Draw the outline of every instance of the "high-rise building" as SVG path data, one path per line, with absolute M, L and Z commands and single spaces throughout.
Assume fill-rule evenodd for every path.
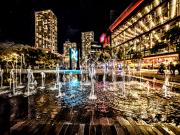
M 69 49 L 72 48 L 76 48 L 77 46 L 77 44 L 75 42 L 65 41 L 64 45 L 63 43 L 64 51 L 63 53 L 65 57 L 69 57 Z
M 180 0 L 141 0 L 136 0 L 128 6 L 128 7 L 115 21 L 109 28 L 111 32 L 111 45 L 115 48 L 123 50 L 119 52 L 124 53 L 124 60 L 129 61 L 128 63 L 131 63 L 131 59 L 138 53 L 143 57 L 143 68 L 158 68 L 160 63 L 167 65 L 171 62 L 175 63 L 178 59 L 179 50 L 178 49 L 178 44 L 170 42 L 170 39 L 163 39 L 168 31 L 170 32 L 175 29 L 176 30 L 180 25 Z M 153 51 L 156 49 L 157 51 Z
M 65 63 L 66 67 L 70 67 L 70 69 L 73 68 L 77 68 L 77 65 L 76 65 L 78 58 L 79 60 L 78 56 L 79 58 L 78 53 L 79 53 L 77 49 L 77 44 L 75 42 L 65 41 L 64 45 L 63 43 L 64 50 L 64 54 L 63 52 L 64 56 L 64 65 Z M 74 67 L 72 67 L 73 64 Z
M 57 19 L 54 13 L 50 10 L 44 10 L 46 11 L 41 11 L 35 12 L 35 47 L 39 48 L 43 48 L 44 50 L 49 51 L 53 53 L 56 53 L 57 51 Z
M 94 40 L 94 32 L 92 31 L 88 32 L 83 32 L 81 33 L 82 45 L 82 58 L 84 58 L 91 54 L 91 44 Z

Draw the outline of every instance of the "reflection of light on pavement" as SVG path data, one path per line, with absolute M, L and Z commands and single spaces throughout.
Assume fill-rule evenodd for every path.
M 64 90 L 65 96 L 63 98 L 64 103 L 68 105 L 69 106 L 73 107 L 74 106 L 81 105 L 86 101 L 87 95 L 87 91 L 81 90 L 80 82 L 76 79 L 73 79 L 73 80 L 68 83 L 67 82 L 66 88 L 65 92 Z
M 77 79 L 73 79 L 73 80 L 69 82 L 69 86 L 73 87 L 77 87 L 81 84 L 80 83 Z

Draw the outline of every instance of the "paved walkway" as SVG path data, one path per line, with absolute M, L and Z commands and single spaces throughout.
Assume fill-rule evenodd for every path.
M 60 121 L 55 123 L 52 121 L 46 122 L 42 122 L 34 120 L 30 120 L 22 121 L 18 122 L 10 128 L 11 135 L 25 135 L 23 134 L 30 135 L 41 135 L 39 134 L 46 135 L 179 135 L 180 133 L 180 128 L 175 126 L 171 124 L 165 123 L 166 124 L 156 123 L 151 125 L 146 123 L 142 121 L 137 122 L 130 118 L 117 117 L 115 122 L 111 125 L 108 125 L 101 123 L 95 125 L 93 124 L 82 124 L 66 122 L 62 122 Z

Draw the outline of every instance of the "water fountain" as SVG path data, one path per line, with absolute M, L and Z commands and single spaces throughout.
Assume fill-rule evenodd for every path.
M 59 63 L 58 65 L 57 63 L 55 72 L 56 76 L 56 83 L 55 81 L 54 86 L 49 88 L 51 90 L 58 90 L 58 87 L 57 87 L 59 83 L 60 79 L 59 74 Z
M 45 83 L 44 85 L 45 77 L 45 73 L 43 72 L 41 72 L 41 86 L 38 88 L 42 90 L 45 89 Z
M 13 91 L 13 95 L 15 95 L 16 91 L 15 90 L 15 80 L 14 69 L 11 69 L 10 74 L 10 89 L 14 90 Z
M 94 63 L 91 67 L 90 73 L 91 83 L 91 87 L 92 85 L 90 94 L 89 98 L 90 100 L 94 100 L 97 99 L 97 95 L 96 97 L 94 90 L 95 92 L 94 87 L 95 83 L 94 85 L 95 81 L 94 78 L 95 74 Z
M 104 72 L 103 79 L 103 89 L 105 92 L 106 88 L 106 65 L 104 63 L 103 70 L 103 74 Z
M 63 75 L 62 79 L 64 85 L 66 81 L 66 75 L 64 70 Z
M 146 81 L 146 85 L 145 83 L 147 90 L 147 95 L 149 95 L 150 89 L 149 81 Z
M 164 93 L 164 97 L 169 97 L 170 95 L 169 94 L 170 86 L 169 81 L 169 77 L 167 75 L 165 78 L 165 81 L 162 87 L 162 89 Z
M 24 93 L 25 96 L 29 96 L 36 93 L 35 86 L 37 86 L 37 82 L 34 77 L 33 73 L 29 67 L 27 70 L 27 73 L 28 82 L 27 87 L 27 92 Z
M 70 72 L 69 75 L 69 82 L 70 84 L 72 79 L 73 75 L 72 77 L 72 72 Z
M 16 86 L 17 89 L 22 89 L 26 87 L 23 85 L 22 84 L 22 67 L 24 63 L 25 65 L 25 61 L 24 54 L 21 54 L 21 63 L 19 71 L 19 85 Z
M 0 89 L 3 90 L 8 88 L 8 86 L 3 86 L 3 80 L 4 82 L 3 77 L 4 70 L 2 69 L 0 69 L 0 76 L 1 80 Z
M 130 82 L 131 80 L 131 73 L 129 65 L 127 65 L 127 79 L 128 77 L 127 81 Z M 128 84 L 130 84 L 129 82 Z
M 122 76 L 122 85 L 121 83 L 122 87 L 121 85 L 122 91 L 122 96 L 125 97 L 126 97 L 125 83 L 125 70 L 124 72 L 125 68 L 125 64 L 123 65 Z
M 166 112 L 166 108 L 164 105 L 170 108 L 167 98 L 164 98 L 158 94 L 150 93 L 150 86 L 149 81 L 146 81 L 141 89 L 140 89 L 138 84 L 139 80 L 133 83 L 129 81 L 125 80 L 125 73 L 122 69 L 122 80 L 117 82 L 116 77 L 115 70 L 112 70 L 112 83 L 108 82 L 109 78 L 106 78 L 107 71 L 105 66 L 103 72 L 103 79 L 101 82 L 96 81 L 95 76 L 96 74 L 94 65 L 92 64 L 89 69 L 91 87 L 84 87 L 83 79 L 79 82 L 74 72 L 70 72 L 64 71 L 63 81 L 64 83 L 61 82 L 59 72 L 61 73 L 57 67 L 56 72 L 56 81 L 55 88 L 59 91 L 52 91 L 48 92 L 44 91 L 41 91 L 41 94 L 45 94 L 46 101 L 51 101 L 48 103 L 55 107 L 61 109 L 56 112 L 63 112 L 61 117 L 66 123 L 66 118 L 69 118 L 68 114 L 72 115 L 72 121 L 69 122 L 79 122 L 80 119 L 82 123 L 87 119 L 86 123 L 90 124 L 97 124 L 94 122 L 101 121 L 97 116 L 96 110 L 98 110 L 98 114 L 102 115 L 106 114 L 112 110 L 113 112 L 112 117 L 110 116 L 107 117 L 107 122 L 112 122 L 116 121 L 114 115 L 119 116 L 126 118 L 128 117 L 128 120 L 132 118 L 137 119 L 137 121 L 141 120 L 149 122 L 153 121 L 151 118 L 151 114 L 158 114 Z M 29 88 L 32 83 L 35 87 L 36 82 L 34 81 L 34 77 L 31 70 L 28 68 L 28 88 Z M 44 84 L 45 75 L 44 72 L 41 72 L 41 86 L 45 87 Z M 168 78 L 165 79 L 165 84 L 164 88 L 168 87 Z M 168 90 L 163 89 L 165 97 L 168 96 Z M 111 89 L 123 90 L 121 92 L 115 91 L 111 91 Z M 127 67 L 127 75 L 132 75 Z M 81 69 L 80 74 L 81 78 L 83 78 L 83 72 Z M 102 87 L 102 81 L 103 81 L 104 90 L 98 88 Z M 46 105 L 45 108 L 46 110 L 45 115 L 48 115 L 49 109 L 47 113 Z M 28 89 L 28 93 L 31 93 L 31 89 Z M 65 72 L 67 75 L 67 79 L 65 79 Z M 88 101 L 93 99 L 93 103 Z M 97 104 L 102 101 L 101 105 Z M 55 106 L 58 101 L 58 106 Z M 89 100 L 86 99 L 88 95 Z M 57 101 L 53 102 L 55 98 Z M 110 117 L 111 121 L 108 121 Z M 71 112 L 76 112 L 74 114 Z M 64 109 L 66 113 L 64 113 Z M 77 118 L 77 120 L 73 118 Z M 36 95 L 39 96 L 39 94 Z
M 18 73 L 18 69 L 17 65 L 18 61 L 18 55 L 16 53 L 15 58 L 15 88 L 17 88 L 18 76 L 17 77 Z
M 3 87 L 3 69 L 0 69 L 0 73 L 1 81 L 1 90 Z
M 58 95 L 56 96 L 57 98 L 65 96 L 63 95 L 65 94 L 61 92 L 62 85 L 60 81 L 58 84 Z
M 138 64 L 138 67 L 140 79 L 139 86 L 140 84 L 140 90 L 142 87 L 142 80 L 141 67 L 141 59 Z
M 80 86 L 81 88 L 79 89 L 83 90 L 83 73 L 81 69 L 80 73 L 81 77 L 80 78 Z

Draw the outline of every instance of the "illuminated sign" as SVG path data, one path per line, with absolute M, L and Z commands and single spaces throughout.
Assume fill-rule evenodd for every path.
M 77 61 L 78 59 L 78 50 L 76 49 L 71 49 L 71 58 L 72 60 Z

